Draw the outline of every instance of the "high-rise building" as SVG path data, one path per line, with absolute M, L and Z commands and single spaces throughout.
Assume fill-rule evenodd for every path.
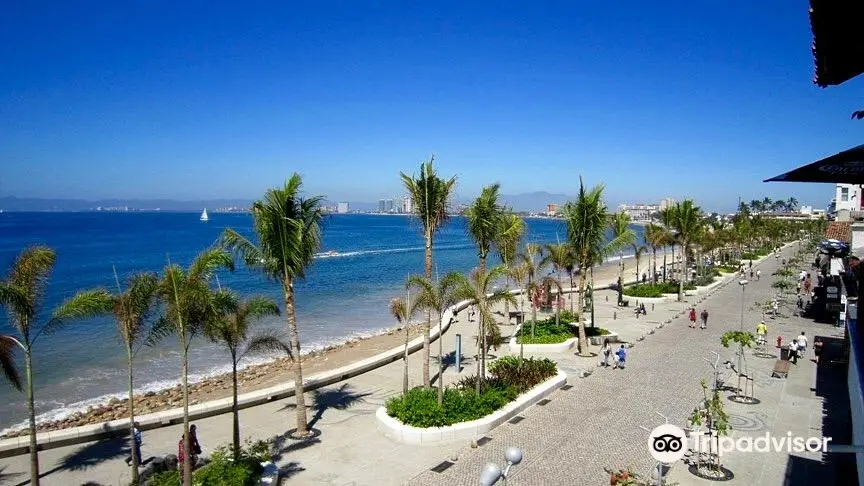
M 667 208 L 675 206 L 676 202 L 675 198 L 667 197 L 660 201 L 659 206 L 659 210 L 664 210 Z
M 382 199 L 379 200 L 378 211 L 379 213 L 383 213 L 385 212 L 386 204 L 386 200 Z
M 393 199 L 388 199 L 386 200 L 385 201 L 385 207 L 384 212 L 388 213 L 392 213 L 394 209 L 394 203 Z
M 337 204 L 337 208 L 336 212 L 339 214 L 345 214 L 349 212 L 349 203 L 347 202 L 340 202 L 338 203 Z
M 555 203 L 550 203 L 548 204 L 547 205 L 547 216 L 555 216 L 557 212 L 559 206 Z
M 408 196 L 404 196 L 403 201 L 403 213 L 408 214 L 412 214 L 413 212 L 413 203 L 412 199 Z

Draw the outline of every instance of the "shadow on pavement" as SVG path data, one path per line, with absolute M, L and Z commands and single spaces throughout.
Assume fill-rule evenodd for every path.
M 82 447 L 62 458 L 59 465 L 50 470 L 40 473 L 40 479 L 60 471 L 68 470 L 72 471 L 85 470 L 91 468 L 108 460 L 126 456 L 130 454 L 130 450 L 127 438 L 113 438 L 90 443 Z M 24 486 L 30 483 L 29 479 L 14 486 Z
M 8 466 L 0 466 L 0 484 L 3 484 L 7 481 L 12 480 L 17 477 L 22 475 L 25 473 L 4 473 Z
M 312 391 L 312 406 L 315 410 L 314 415 L 307 425 L 311 428 L 322 419 L 324 414 L 328 409 L 345 410 L 359 403 L 365 402 L 364 398 L 373 394 L 371 393 L 359 393 L 352 390 L 350 383 L 345 383 L 337 388 L 320 389 Z M 295 408 L 297 404 L 286 404 L 281 410 Z
M 847 367 L 845 363 L 837 363 L 832 359 L 838 350 L 832 349 L 838 345 L 842 346 L 842 341 L 835 338 L 818 336 L 825 343 L 817 370 L 815 394 L 823 399 L 822 422 L 822 437 L 832 437 L 832 444 L 843 445 L 852 443 L 851 424 L 851 415 L 847 384 Z M 849 484 L 857 484 L 857 470 L 855 462 L 855 454 L 841 453 L 825 453 L 821 462 L 806 459 L 790 455 L 790 460 L 787 466 L 787 485 L 821 484 L 843 486 Z

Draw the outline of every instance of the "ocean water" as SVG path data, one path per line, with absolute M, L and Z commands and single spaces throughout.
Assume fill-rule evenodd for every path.
M 230 227 L 251 236 L 251 217 L 247 214 L 210 214 L 210 222 L 200 223 L 197 213 L 4 213 L 0 215 L 0 272 L 5 273 L 20 250 L 31 244 L 45 244 L 57 251 L 57 260 L 41 310 L 44 319 L 56 305 L 79 290 L 100 287 L 116 290 L 112 265 L 122 279 L 135 272 L 159 272 L 169 260 L 185 266 L 202 250 L 212 245 L 224 228 Z M 355 337 L 372 335 L 396 325 L 386 309 L 390 298 L 403 295 L 406 275 L 423 272 L 424 253 L 421 229 L 417 221 L 407 216 L 331 215 L 325 220 L 322 252 L 336 251 L 338 256 L 318 255 L 305 279 L 296 284 L 298 321 L 304 351 L 311 351 Z M 34 359 L 36 408 L 41 420 L 57 419 L 115 396 L 125 396 L 125 353 L 110 317 L 74 322 L 56 334 L 40 336 L 35 344 Z M 135 381 L 137 391 L 160 390 L 178 383 L 180 353 L 177 343 L 169 339 L 157 346 L 141 349 L 136 358 Z M 434 252 L 438 274 L 472 269 L 477 263 L 476 250 L 466 232 L 464 219 L 454 217 L 437 235 Z M 194 343 L 190 354 L 190 378 L 195 381 L 229 370 L 228 357 L 221 349 L 201 338 Z M 219 282 L 243 295 L 264 294 L 282 303 L 279 285 L 239 265 L 235 272 L 220 272 Z M 0 429 L 19 426 L 26 418 L 25 396 L 0 381 Z M 561 220 L 528 219 L 526 241 L 544 243 L 563 241 L 567 232 Z M 279 316 L 259 323 L 262 328 L 284 329 L 284 319 Z M 10 332 L 5 312 L 0 319 L 0 333 Z M 273 358 L 261 357 L 245 361 L 245 365 Z

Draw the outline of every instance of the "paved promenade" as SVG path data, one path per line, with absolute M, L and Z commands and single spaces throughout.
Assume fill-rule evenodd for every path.
M 333 386 L 308 393 L 309 417 L 322 434 L 315 440 L 303 442 L 282 441 L 279 462 L 287 484 L 308 485 L 475 484 L 486 461 L 501 461 L 505 446 L 516 445 L 525 450 L 525 460 L 512 473 L 510 485 L 605 484 L 604 466 L 633 467 L 644 472 L 652 464 L 647 449 L 647 434 L 639 426 L 651 428 L 660 422 L 657 410 L 680 426 L 700 396 L 699 379 L 712 373 L 703 359 L 716 350 L 731 358 L 733 350 L 719 349 L 719 337 L 725 330 L 738 328 L 742 292 L 734 280 L 697 305 L 710 311 L 709 330 L 688 329 L 685 316 L 675 317 L 686 305 L 675 302 L 659 304 L 645 317 L 634 319 L 631 308 L 617 309 L 613 292 L 598 292 L 596 315 L 598 325 L 620 333 L 624 340 L 635 341 L 627 370 L 597 369 L 595 359 L 579 358 L 570 353 L 549 354 L 569 376 L 571 389 L 554 393 L 548 405 L 531 407 L 519 424 L 505 424 L 487 435 L 493 440 L 474 450 L 464 443 L 435 446 L 409 446 L 395 443 L 378 433 L 373 412 L 390 397 L 401 392 L 402 362 L 397 362 Z M 810 391 L 816 371 L 812 363 L 802 361 L 786 381 L 768 378 L 764 371 L 774 361 L 748 357 L 752 367 L 763 370 L 756 382 L 756 394 L 763 404 L 746 407 L 727 402 L 733 424 L 772 429 L 790 422 L 812 429 L 821 423 L 821 401 Z M 45 484 L 77 485 L 89 481 L 104 485 L 127 484 L 129 471 L 123 460 L 129 452 L 123 441 L 111 440 L 50 450 L 39 453 Z M 240 414 L 243 437 L 266 438 L 283 434 L 294 422 L 293 399 L 243 410 Z M 737 474 L 733 484 L 781 484 L 788 458 L 763 456 L 745 460 L 736 456 L 724 461 Z M 444 374 L 445 384 L 474 372 L 471 340 L 477 323 L 468 323 L 464 312 L 443 339 L 445 354 L 455 349 L 455 333 L 463 336 L 464 369 L 460 375 L 451 367 Z M 196 421 L 204 450 L 230 442 L 230 414 Z M 145 432 L 144 457 L 175 451 L 180 435 L 179 425 Z M 0 460 L 0 485 L 26 484 L 27 456 Z M 827 326 L 784 319 L 769 322 L 771 337 L 781 333 L 787 340 L 803 329 L 824 334 Z M 772 259 L 762 265 L 763 280 L 747 286 L 746 306 L 769 295 L 770 275 L 776 264 Z M 677 467 L 669 474 L 682 484 L 700 484 L 685 469 Z M 409 358 L 412 386 L 420 379 L 420 353 Z M 441 473 L 429 470 L 445 460 L 456 458 L 455 464 Z M 672 322 L 640 342 L 636 340 L 671 318 Z M 747 327 L 751 329 L 760 316 L 747 310 Z M 589 378 L 578 378 L 580 370 L 595 370 Z M 513 332 L 514 326 L 501 326 L 505 337 Z M 506 347 L 493 354 L 507 354 Z M 805 435 L 820 435 L 812 430 Z

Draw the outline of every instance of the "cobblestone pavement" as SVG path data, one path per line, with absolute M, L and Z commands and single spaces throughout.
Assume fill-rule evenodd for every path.
M 713 373 L 705 358 L 713 359 L 712 352 L 720 353 L 722 360 L 735 360 L 735 350 L 721 347 L 719 338 L 725 331 L 740 329 L 742 291 L 736 280 L 732 279 L 706 296 L 688 297 L 688 304 L 710 310 L 708 330 L 688 328 L 686 314 L 679 316 L 631 349 L 626 370 L 596 368 L 596 359 L 579 358 L 570 353 L 555 356 L 573 388 L 555 392 L 545 406 L 535 406 L 522 413 L 525 419 L 515 424 L 507 423 L 486 435 L 492 439 L 480 448 L 463 447 L 454 464 L 441 473 L 428 470 L 419 473 L 407 484 L 426 485 L 476 485 L 482 468 L 489 462 L 503 463 L 503 452 L 507 446 L 519 446 L 524 452 L 523 462 L 512 469 L 509 485 L 590 485 L 609 484 L 603 467 L 630 468 L 646 474 L 654 463 L 648 451 L 647 434 L 640 426 L 650 429 L 664 422 L 658 412 L 668 417 L 671 423 L 683 427 L 689 414 L 702 396 L 700 379 L 710 379 Z M 792 370 L 788 381 L 769 377 L 775 360 L 753 357 L 748 354 L 747 361 L 756 377 L 756 397 L 763 399 L 760 405 L 741 405 L 724 400 L 734 430 L 732 436 L 751 435 L 767 430 L 786 436 L 786 430 L 805 437 L 821 435 L 822 402 L 810 389 L 815 381 L 815 365 L 804 359 Z M 724 463 L 737 474 L 729 484 L 756 485 L 783 485 L 793 456 L 786 454 L 736 454 L 724 457 Z M 743 295 L 745 307 L 745 330 L 752 330 L 761 317 L 761 311 L 750 309 L 755 301 L 769 299 L 772 293 L 770 276 L 780 262 L 770 257 L 759 265 L 765 278 L 747 285 Z M 770 336 L 782 335 L 786 343 L 803 329 L 810 336 L 835 334 L 836 328 L 791 317 L 768 320 Z M 682 485 L 710 483 L 690 474 L 680 462 L 669 473 L 670 479 Z M 578 378 L 578 372 L 590 368 L 596 370 L 588 378 Z M 819 465 L 819 454 L 805 458 Z M 790 256 L 793 250 L 787 247 L 783 255 Z M 804 476 L 798 484 L 811 484 Z M 813 471 L 827 472 L 814 466 Z

